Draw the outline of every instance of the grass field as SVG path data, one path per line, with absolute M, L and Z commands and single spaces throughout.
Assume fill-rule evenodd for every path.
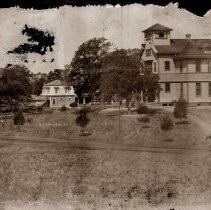
M 2 209 L 8 210 L 17 209 L 25 210 L 32 209 L 41 209 L 41 207 L 33 207 L 45 203 L 44 209 L 53 209 L 52 206 L 48 207 L 48 203 L 54 203 L 55 209 L 97 209 L 148 209 L 152 209 L 164 204 L 174 208 L 178 203 L 185 204 L 196 202 L 206 202 L 210 201 L 211 190 L 209 185 L 210 181 L 210 166 L 211 162 L 209 150 L 186 150 L 155 152 L 144 151 L 140 152 L 115 150 L 91 150 L 72 148 L 67 144 L 35 143 L 21 143 L 0 141 L 0 198 Z M 178 124 L 169 135 L 175 141 L 169 142 L 163 141 L 164 137 L 159 127 L 160 116 L 164 113 L 160 112 L 150 116 L 150 123 L 142 123 L 137 120 L 138 116 L 134 114 L 128 115 L 124 113 L 121 117 L 121 135 L 118 137 L 118 116 L 101 112 L 94 112 L 89 115 L 91 120 L 87 130 L 93 135 L 83 138 L 86 144 L 90 142 L 113 143 L 122 144 L 135 147 L 149 146 L 176 147 L 185 148 L 205 144 L 201 138 L 202 132 L 194 122 L 187 124 Z M 6 123 L 7 130 L 1 131 L 3 136 L 12 135 L 61 138 L 69 141 L 73 138 L 79 136 L 79 128 L 74 124 L 75 116 L 72 110 L 65 112 L 56 111 L 51 114 L 25 116 L 32 118 L 32 122 L 24 125 L 24 131 L 18 133 L 9 119 Z M 23 207 L 18 207 L 20 202 L 24 203 Z

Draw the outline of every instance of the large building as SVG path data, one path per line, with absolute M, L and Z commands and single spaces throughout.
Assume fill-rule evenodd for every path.
M 145 39 L 145 42 L 142 47 L 143 48 L 142 59 L 146 70 L 147 70 L 159 75 L 160 79 L 160 84 L 162 89 L 159 96 L 158 101 L 163 104 L 168 105 L 174 101 L 181 97 L 185 98 L 188 102 L 196 105 L 207 104 L 211 105 L 211 39 L 192 39 L 190 34 L 187 34 L 184 39 L 171 39 L 171 33 L 172 29 L 159 24 L 156 24 L 143 31 Z
M 69 107 L 71 103 L 75 102 L 76 96 L 74 90 L 72 86 L 68 86 L 64 84 L 61 80 L 55 80 L 53 81 L 48 83 L 43 86 L 42 93 L 41 95 L 46 97 L 47 102 L 46 100 L 47 107 L 56 108 L 58 108 L 64 106 Z

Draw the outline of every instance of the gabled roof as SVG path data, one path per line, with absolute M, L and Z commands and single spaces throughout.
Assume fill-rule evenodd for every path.
M 189 43 L 178 56 L 187 57 L 196 57 L 200 58 L 201 57 L 206 58 L 204 57 L 211 58 L 211 40 L 209 39 L 191 39 L 189 42 Z
M 172 29 L 157 23 L 152 26 L 148 28 L 141 32 L 147 33 L 145 32 L 168 32 L 174 30 Z
M 46 84 L 44 85 L 46 86 L 65 86 L 65 83 L 63 81 L 59 80 L 55 80 L 50 82 Z
M 181 53 L 186 46 L 189 42 L 187 39 L 171 39 L 170 41 L 170 45 L 155 45 L 155 47 L 158 53 L 161 54 L 176 54 Z
M 170 41 L 170 45 L 155 45 L 155 47 L 157 51 L 158 54 L 164 55 L 168 55 L 172 54 L 176 55 L 177 58 L 181 57 L 181 58 L 185 57 L 194 58 L 211 58 L 211 40 L 209 39 L 190 39 L 192 40 L 184 39 L 171 39 Z

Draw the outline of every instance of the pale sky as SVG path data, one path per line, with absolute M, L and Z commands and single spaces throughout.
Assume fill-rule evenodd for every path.
M 153 5 L 142 6 L 137 4 L 132 4 L 134 5 L 111 7 L 94 6 L 80 7 L 63 6 L 58 9 L 38 10 L 27 10 L 16 8 L 0 9 L 0 66 L 3 67 L 8 63 L 25 64 L 32 72 L 48 72 L 56 68 L 61 68 L 70 63 L 78 46 L 89 39 L 96 37 L 104 37 L 113 42 L 116 47 L 121 48 L 140 48 L 143 41 L 143 34 L 141 31 L 149 27 L 153 24 L 158 23 L 162 24 L 173 29 L 171 38 L 184 38 L 186 33 L 191 33 L 193 38 L 211 38 L 211 12 L 209 12 L 203 17 L 199 17 L 183 9 L 178 9 L 177 5 L 171 4 L 165 7 Z M 25 24 L 54 33 L 55 37 L 55 44 L 53 52 L 49 52 L 43 56 L 36 54 L 27 54 L 28 63 L 21 62 L 20 56 L 11 54 L 7 55 L 7 51 L 12 49 L 25 41 L 27 37 L 22 35 L 21 31 Z M 49 62 L 52 58 L 56 59 L 54 63 Z M 47 62 L 45 63 L 41 62 L 44 58 Z

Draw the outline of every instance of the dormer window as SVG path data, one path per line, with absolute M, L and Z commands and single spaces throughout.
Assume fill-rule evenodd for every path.
M 55 93 L 58 93 L 59 87 L 54 87 L 55 91 Z
M 72 89 L 70 87 L 65 87 L 65 93 L 67 93 Z
M 165 34 L 163 32 L 159 32 L 161 33 L 158 33 L 158 37 L 162 39 L 163 38 L 165 38 Z
M 147 41 L 151 40 L 152 36 L 151 33 L 146 33 L 145 36 L 145 40 Z
M 151 56 L 151 49 L 146 49 L 146 56 Z

